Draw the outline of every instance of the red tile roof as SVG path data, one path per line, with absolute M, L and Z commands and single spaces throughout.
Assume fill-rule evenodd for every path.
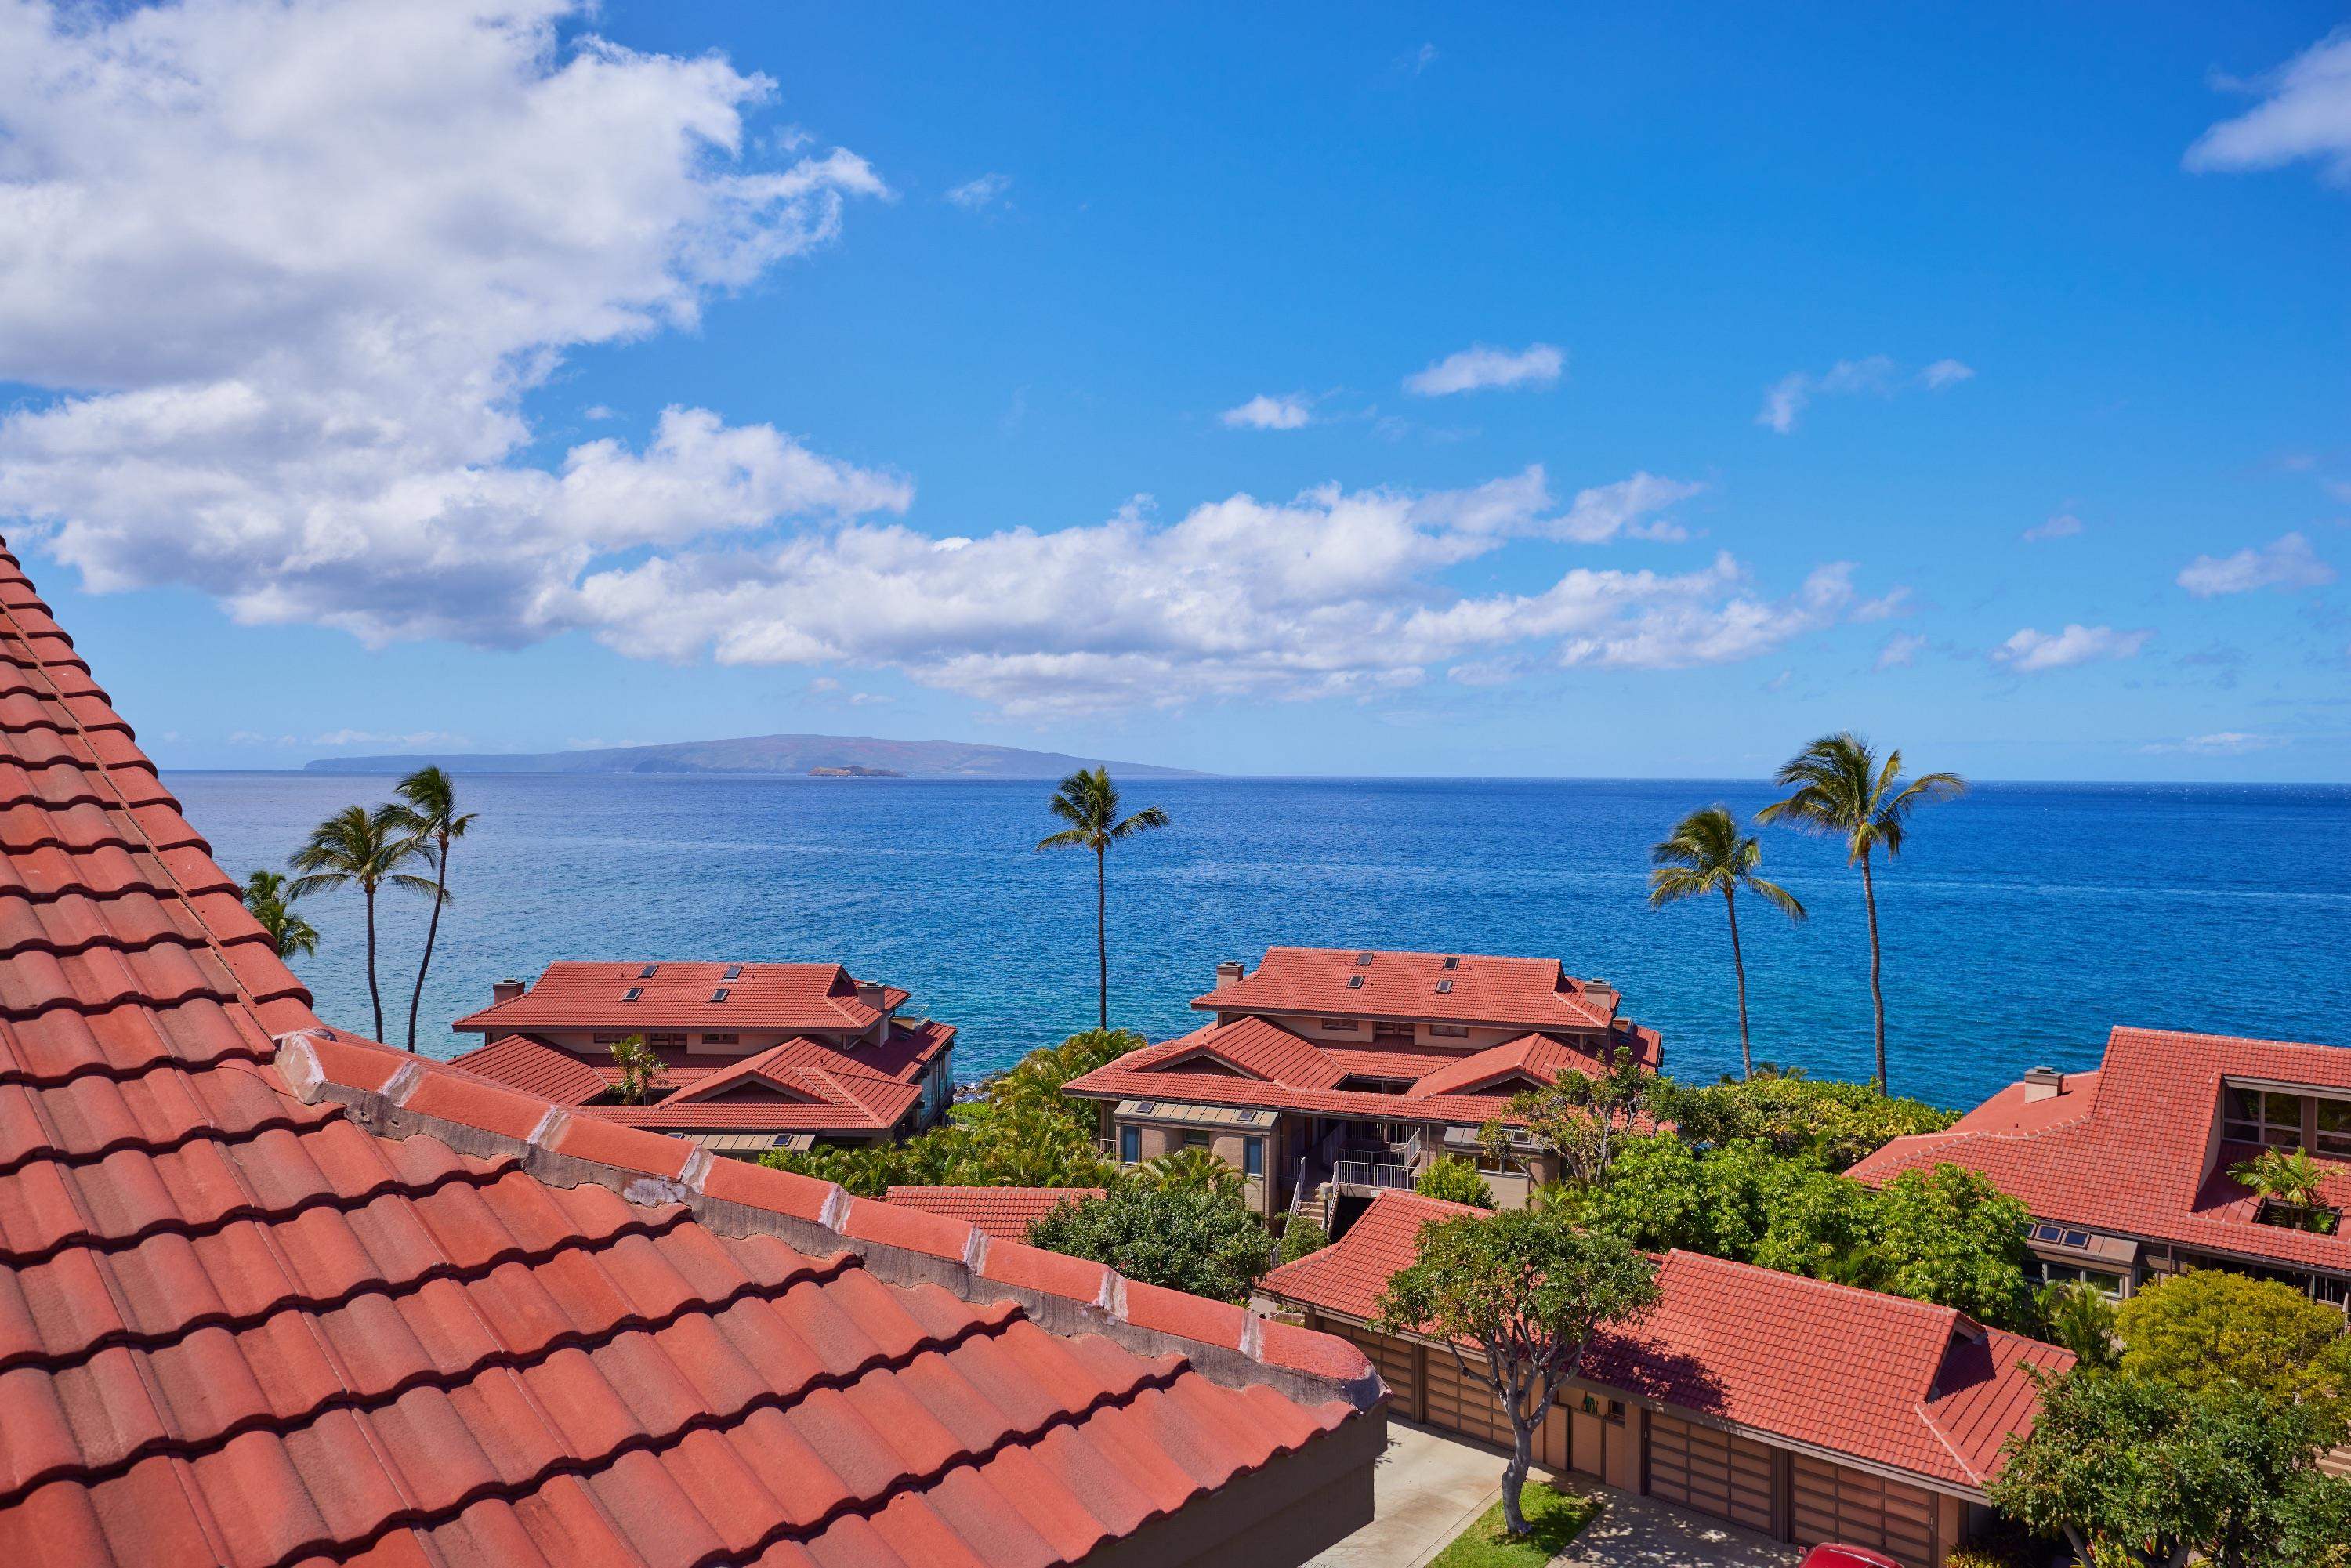
M 1595 1076 L 1605 1071 L 1608 1064 L 1598 1057 L 1539 1034 L 1530 1034 L 1484 1051 L 1460 1057 L 1417 1081 L 1406 1093 L 1410 1099 L 1458 1093 L 1510 1093 L 1529 1085 L 1547 1086 L 1567 1071 Z
M 1880 1185 L 1904 1171 L 1949 1163 L 1978 1171 L 2043 1219 L 2227 1255 L 2351 1275 L 2351 1236 L 2323 1235 L 2255 1223 L 2255 1199 L 2225 1173 L 2251 1150 L 2223 1147 L 2210 1159 L 2224 1078 L 2351 1091 L 2351 1049 L 2116 1027 L 2099 1072 L 2072 1076 L 2061 1095 L 2028 1103 L 2022 1084 L 2010 1087 L 1946 1131 L 1896 1139 L 1851 1169 L 1855 1179 Z M 2326 1161 L 2332 1168 L 2325 1190 L 2328 1201 L 2351 1208 L 2351 1166 Z
M 1141 1531 L 1242 1474 L 1292 1461 L 1368 1467 L 1380 1444 L 1379 1384 L 1352 1347 L 933 1218 L 850 1197 L 831 1184 L 719 1159 L 676 1140 L 601 1124 L 461 1071 L 327 1030 L 16 565 L 0 550 L 0 1563 L 578 1564 L 1053 1563 Z
M 1371 950 L 1369 965 L 1359 962 L 1366 950 L 1270 946 L 1257 970 L 1196 998 L 1192 1006 L 1202 1010 L 1384 1018 L 1554 1030 L 1609 1030 L 1620 995 L 1604 984 L 1567 977 L 1559 960 Z
M 1807 1447 L 1901 1470 L 1950 1487 L 1975 1490 L 1996 1469 L 2002 1442 L 2029 1430 L 2038 1398 L 2028 1367 L 2053 1373 L 2072 1364 L 2069 1352 L 2001 1331 L 1983 1329 L 1953 1310 L 1684 1251 L 1673 1251 L 1659 1263 L 1660 1304 L 1638 1322 L 1601 1336 L 1588 1348 L 1575 1375 L 1643 1398 Z M 1418 1231 L 1430 1221 L 1479 1211 L 1397 1190 L 1381 1194 L 1339 1242 L 1270 1272 L 1259 1288 L 1268 1296 L 1350 1318 L 1369 1321 L 1389 1278 L 1415 1258 Z
M 839 1033 L 867 1030 L 887 1010 L 904 1003 L 910 994 L 896 988 L 882 988 L 882 1010 L 859 1000 L 856 983 L 839 964 L 745 963 L 736 977 L 726 978 L 727 964 L 700 961 L 622 962 L 554 962 L 522 996 L 458 1019 L 453 1029 L 495 1035 L 557 1030 L 664 1029 Z M 633 1003 L 622 1000 L 632 988 L 641 993 Z M 722 987 L 727 993 L 724 1002 L 711 999 Z
M 1192 1103 L 1292 1111 L 1313 1114 L 1387 1119 L 1405 1116 L 1450 1124 L 1478 1124 L 1507 1117 L 1505 1107 L 1520 1084 L 1506 1082 L 1489 1092 L 1476 1088 L 1521 1066 L 1548 1066 L 1547 1083 L 1560 1068 L 1597 1066 L 1593 1059 L 1548 1040 L 1520 1040 L 1477 1054 L 1368 1052 L 1309 1041 L 1262 1018 L 1241 1018 L 1138 1050 L 1068 1082 L 1064 1092 L 1098 1099 L 1168 1099 Z M 1334 1087 L 1353 1071 L 1399 1077 L 1416 1070 L 1421 1081 L 1403 1094 Z M 1442 1084 L 1463 1082 L 1457 1070 L 1478 1061 L 1460 1091 L 1447 1091 Z
M 1001 1240 L 1024 1240 L 1029 1226 L 1063 1203 L 1103 1197 L 1105 1189 L 1092 1187 L 1011 1186 L 891 1186 L 884 1197 L 890 1204 L 962 1220 Z

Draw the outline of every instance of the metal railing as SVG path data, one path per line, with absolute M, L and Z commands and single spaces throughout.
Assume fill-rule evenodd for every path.
M 1385 1188 L 1400 1188 L 1412 1186 L 1414 1178 L 1402 1165 L 1364 1161 L 1342 1160 L 1335 1164 L 1332 1179 L 1340 1186 L 1369 1186 Z

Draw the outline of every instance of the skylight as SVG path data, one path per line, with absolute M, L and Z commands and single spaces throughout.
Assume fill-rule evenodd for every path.
M 1458 956 L 1446 956 L 1442 961 L 1442 967 L 1447 971 L 1458 970 L 1460 961 Z
M 649 963 L 643 966 L 638 975 L 638 979 L 648 979 L 655 977 L 658 971 L 659 967 L 658 963 Z
M 728 988 L 721 987 L 715 989 L 711 996 L 710 1000 L 714 1003 L 722 1003 L 727 1000 L 729 993 Z
M 1363 983 L 1363 977 L 1359 975 L 1351 975 L 1347 980 L 1347 989 L 1361 989 Z
M 627 988 L 621 999 L 625 1003 L 632 1003 L 637 1001 L 641 998 L 643 988 L 633 986 Z
M 726 965 L 722 978 L 730 982 L 740 978 L 744 967 L 741 963 Z
M 1453 988 L 1453 981 L 1448 978 L 1441 978 L 1436 984 L 1436 992 L 1440 995 L 1450 994 Z
M 1366 950 L 1359 952 L 1355 959 L 1356 967 L 1368 967 L 1373 963 L 1375 956 L 1374 952 Z

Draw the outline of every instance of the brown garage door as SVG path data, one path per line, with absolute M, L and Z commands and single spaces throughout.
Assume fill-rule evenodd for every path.
M 1649 1491 L 1656 1496 L 1767 1533 L 1773 1530 L 1771 1451 L 1761 1443 L 1656 1412 L 1649 1416 Z
M 1410 1417 L 1416 1407 L 1416 1389 L 1414 1374 L 1414 1346 L 1409 1342 L 1379 1333 L 1364 1327 L 1340 1322 L 1325 1322 L 1321 1326 L 1357 1344 L 1392 1391 L 1391 1413 Z
M 1483 1360 L 1468 1359 L 1469 1379 L 1462 1379 L 1450 1352 L 1433 1347 L 1426 1357 L 1427 1423 L 1507 1448 L 1514 1442 L 1511 1427 L 1485 1378 Z
M 1804 1546 L 1831 1541 L 1873 1548 L 1907 1563 L 1928 1568 L 1935 1560 L 1933 1539 L 1934 1498 L 1928 1491 L 1808 1456 L 1794 1456 L 1792 1477 L 1792 1521 L 1795 1542 Z

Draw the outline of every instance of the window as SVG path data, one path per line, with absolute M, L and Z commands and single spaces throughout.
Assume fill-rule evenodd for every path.
M 1140 1159 L 1140 1148 L 1139 1129 L 1133 1126 L 1121 1126 L 1118 1132 L 1119 1160 L 1123 1164 L 1137 1164 Z
M 1256 1137 L 1244 1140 L 1243 1149 L 1244 1158 L 1243 1168 L 1245 1176 L 1250 1177 L 1261 1177 L 1264 1173 L 1264 1141 Z
M 1374 962 L 1374 955 L 1372 951 L 1362 951 L 1356 956 L 1355 964 L 1359 967 L 1368 967 Z
M 637 977 L 641 979 L 648 979 L 653 977 L 657 975 L 659 967 L 658 963 L 648 963 L 642 967 Z
M 608 1046 L 636 1038 L 634 1031 L 597 1031 L 590 1037 L 594 1045 Z
M 2224 1136 L 2233 1140 L 2260 1143 L 2286 1149 L 2301 1145 L 2302 1097 L 2294 1094 L 2230 1086 L 2225 1094 Z
M 1426 1027 L 1430 1035 L 1435 1038 L 1466 1039 L 1470 1031 L 1467 1025 L 1443 1024 L 1431 1024 Z
M 1360 1020 L 1353 1019 L 1325 1018 L 1320 1020 L 1321 1028 L 1325 1031 L 1352 1033 L 1360 1031 Z
M 1347 980 L 1347 989 L 1361 989 L 1363 983 L 1363 977 L 1359 975 L 1350 975 Z
M 646 1035 L 646 1042 L 653 1047 L 683 1047 L 686 1044 L 687 1037 L 684 1031 L 653 1031 Z
M 641 998 L 643 992 L 643 987 L 630 987 L 625 991 L 621 1000 L 624 1003 L 634 1003 Z
M 723 986 L 715 989 L 710 998 L 712 1003 L 724 1003 L 727 999 L 729 993 L 728 989 Z
M 744 968 L 742 964 L 727 964 L 721 977 L 726 981 L 731 982 L 740 978 Z
M 2351 1158 L 2351 1101 L 2323 1098 L 2317 1098 L 2315 1107 L 2316 1124 L 2315 1154 Z
M 1445 978 L 1437 981 L 1436 985 L 1436 993 L 1441 995 L 1450 994 L 1453 985 L 1452 979 Z
M 705 1031 L 701 1036 L 702 1044 L 710 1045 L 734 1045 L 738 1043 L 739 1037 L 737 1031 Z
M 2042 1260 L 2039 1263 L 2042 1279 L 2048 1283 L 2072 1282 L 2087 1284 L 2111 1297 L 2119 1298 L 2123 1293 L 2124 1276 L 2072 1263 Z
M 1459 966 L 1459 959 L 1458 956 L 1447 956 L 1442 959 L 1442 968 L 1447 971 L 1453 971 L 1458 969 Z
M 1181 1135 L 1181 1146 L 1186 1149 L 1207 1149 L 1210 1145 L 1209 1135 L 1204 1132 L 1193 1130 L 1186 1130 Z

